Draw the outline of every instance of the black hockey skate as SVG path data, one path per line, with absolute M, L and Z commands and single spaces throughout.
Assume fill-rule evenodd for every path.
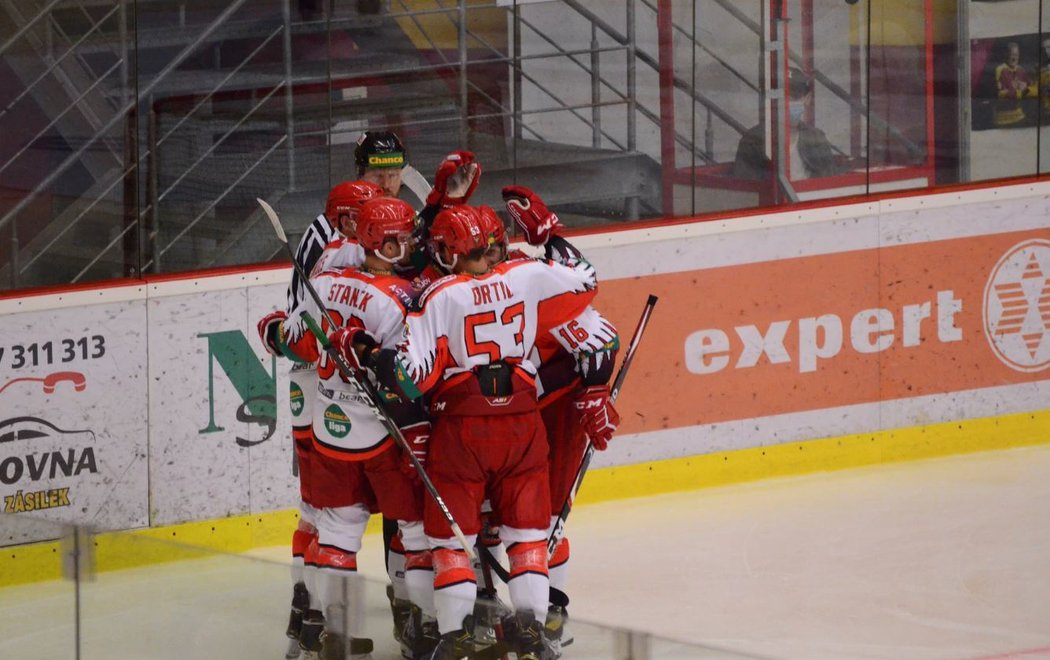
M 571 634 L 566 632 L 566 626 L 569 616 L 566 607 L 550 604 L 543 629 L 543 634 L 556 658 L 561 657 L 563 648 L 572 644 L 573 638 Z
M 321 638 L 324 631 L 324 618 L 320 611 L 316 610 L 304 609 L 298 645 L 303 654 L 303 658 L 310 660 L 318 658 L 322 648 Z
M 303 614 L 309 605 L 309 594 L 304 582 L 298 582 L 294 585 L 288 625 L 286 631 L 286 635 L 289 639 L 289 644 L 285 656 L 285 660 L 297 660 L 300 655 L 299 638 L 303 621 Z
M 326 632 L 321 635 L 322 648 L 320 654 L 321 660 L 347 660 L 368 658 L 374 647 L 373 640 L 368 638 L 349 638 L 342 635 Z
M 464 622 L 465 628 L 456 630 L 442 635 L 437 645 L 429 656 L 424 656 L 423 660 L 460 660 L 464 658 L 471 660 L 501 660 L 512 650 L 502 641 L 480 648 L 470 631 L 472 627 L 471 617 L 469 615 Z
M 291 639 L 298 639 L 302 625 L 303 617 L 303 612 L 309 607 L 309 595 L 305 583 L 301 582 L 297 582 L 294 586 L 288 625 L 286 631 L 287 637 Z
M 403 638 L 402 636 L 412 611 L 412 605 L 410 601 L 399 599 L 394 596 L 393 585 L 387 585 L 386 590 L 387 597 L 390 604 L 393 621 L 393 636 L 396 641 L 403 644 Z
M 441 636 L 435 620 L 424 621 L 421 610 L 413 605 L 411 609 L 411 613 L 402 632 L 401 647 L 402 658 L 406 660 L 420 660 L 428 657 L 439 642 Z
M 494 591 L 479 589 L 477 595 L 472 616 L 465 623 L 472 634 L 478 647 L 486 647 L 496 643 L 502 636 L 501 623 L 504 618 L 510 615 L 512 611 L 498 596 Z
M 442 635 L 437 644 L 428 656 L 425 656 L 426 660 L 453 660 L 472 659 L 476 657 L 473 636 L 463 628 Z
M 544 637 L 544 628 L 535 618 L 531 612 L 518 612 L 504 620 L 503 627 L 507 642 L 512 650 L 516 652 L 518 660 L 554 660 L 558 657 L 551 648 Z

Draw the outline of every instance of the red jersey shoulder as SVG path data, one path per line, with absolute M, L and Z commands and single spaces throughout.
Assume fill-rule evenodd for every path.
M 393 299 L 398 302 L 404 312 L 413 306 L 415 298 L 415 291 L 411 282 L 399 277 L 393 276 L 385 278 L 381 285 L 377 282 L 378 287 L 385 292 Z

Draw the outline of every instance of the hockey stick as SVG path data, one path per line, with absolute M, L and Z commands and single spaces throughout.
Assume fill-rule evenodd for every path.
M 588 439 L 582 460 L 577 472 L 570 490 L 555 522 L 548 541 L 548 557 L 553 556 L 554 551 L 564 534 L 564 526 L 592 457 L 595 450 L 594 446 Z M 650 293 L 616 377 L 610 390 L 610 401 L 614 403 L 617 398 L 640 341 L 658 298 Z
M 473 549 L 468 543 L 461 529 L 423 467 L 411 449 L 400 430 L 378 403 L 380 399 L 374 385 L 366 378 L 359 379 L 354 376 L 353 370 L 317 324 L 307 313 L 302 316 L 312 332 L 343 375 L 360 389 L 370 410 L 399 445 L 405 451 L 424 486 L 441 511 L 455 536 L 472 562 L 478 560 Z M 297 261 L 275 210 L 264 200 L 257 198 L 258 202 L 268 217 L 278 238 L 284 245 L 306 289 L 332 329 L 341 327 L 334 323 L 319 295 L 301 266 Z
M 402 183 L 418 198 L 421 203 L 425 204 L 428 196 L 432 188 L 420 172 L 414 167 L 410 165 L 406 165 L 401 171 L 402 177 Z
M 478 544 L 478 552 L 481 560 L 482 566 L 490 568 L 503 583 L 508 583 L 510 578 L 509 572 L 489 550 L 482 544 Z
M 486 607 L 492 608 L 489 613 L 494 613 L 495 622 L 492 627 L 497 646 L 505 644 L 506 640 L 502 623 L 502 613 L 501 608 L 506 608 L 500 600 L 491 573 L 496 572 L 504 583 L 508 582 L 510 574 L 505 571 L 491 552 L 484 544 L 479 533 L 476 543 L 477 552 L 481 560 L 481 566 L 483 582 L 483 591 L 486 596 Z M 506 655 L 498 657 L 506 659 Z M 502 575 L 498 572 L 503 569 Z

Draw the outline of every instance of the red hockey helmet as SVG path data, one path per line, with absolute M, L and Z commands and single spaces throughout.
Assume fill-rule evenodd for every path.
M 489 237 L 483 226 L 481 215 L 477 209 L 466 205 L 457 205 L 443 210 L 437 215 L 430 229 L 431 255 L 443 267 L 451 271 L 460 256 L 465 256 L 478 249 L 489 247 Z M 442 247 L 447 248 L 453 257 L 451 263 L 446 263 L 441 256 Z
M 489 239 L 490 243 L 502 243 L 506 241 L 506 228 L 503 222 L 492 208 L 485 205 L 477 207 L 481 221 L 483 230 Z
M 378 251 L 389 238 L 396 239 L 402 248 L 401 254 L 393 259 L 388 259 L 376 251 L 376 254 L 385 260 L 393 262 L 398 261 L 404 257 L 415 227 L 416 213 L 410 204 L 400 199 L 385 197 L 381 197 L 366 201 L 358 212 L 355 224 L 355 234 L 360 245 L 366 249 Z
M 482 228 L 488 240 L 488 249 L 486 256 L 492 266 L 506 259 L 508 253 L 506 228 L 503 222 L 491 207 L 483 205 L 477 208 L 481 220 Z
M 383 189 L 375 183 L 359 180 L 340 183 L 333 187 L 329 194 L 325 209 L 325 215 L 344 236 L 352 236 L 352 229 L 353 223 L 361 206 L 367 201 L 383 195 Z

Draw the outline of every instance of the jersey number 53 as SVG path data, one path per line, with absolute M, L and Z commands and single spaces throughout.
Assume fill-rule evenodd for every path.
M 465 319 L 465 331 L 464 335 L 467 354 L 472 357 L 487 355 L 490 363 L 509 357 L 524 357 L 524 348 L 523 343 L 525 319 L 524 302 L 519 302 L 505 308 L 499 315 L 493 310 L 468 315 Z M 479 339 L 479 329 L 483 336 L 502 340 L 512 334 L 514 350 L 512 355 L 504 355 L 502 348 L 503 342 Z

